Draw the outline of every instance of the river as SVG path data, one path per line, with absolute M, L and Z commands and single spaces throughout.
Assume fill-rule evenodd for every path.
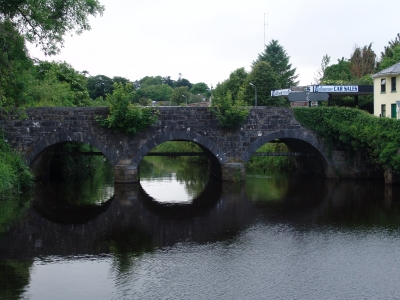
M 399 187 L 385 186 L 382 181 L 327 180 L 293 172 L 248 171 L 244 183 L 223 183 L 208 175 L 206 166 L 188 164 L 180 159 L 149 157 L 140 165 L 140 184 L 114 185 L 110 173 L 95 174 L 90 180 L 75 180 L 61 183 L 45 181 L 38 184 L 31 195 L 31 204 L 9 210 L 11 217 L 3 217 L 0 229 L 0 299 L 340 299 L 400 299 L 400 293 L 400 214 Z

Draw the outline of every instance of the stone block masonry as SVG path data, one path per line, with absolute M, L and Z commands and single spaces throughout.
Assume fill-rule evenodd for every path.
M 2 127 L 6 134 L 6 138 L 11 145 L 22 153 L 36 175 L 40 175 L 46 169 L 42 166 L 47 162 L 46 156 L 59 143 L 74 141 L 87 143 L 95 147 L 105 155 L 115 168 L 115 181 L 123 183 L 134 182 L 138 180 L 138 167 L 144 156 L 152 149 L 163 142 L 177 140 L 193 141 L 199 145 L 210 157 L 212 172 L 217 174 L 223 180 L 244 180 L 244 166 L 256 150 L 265 143 L 278 139 L 288 145 L 291 150 L 298 152 L 311 152 L 315 154 L 312 158 L 307 158 L 299 165 L 306 170 L 327 177 L 338 177 L 337 169 L 344 163 L 329 156 L 322 141 L 315 133 L 301 126 L 294 117 L 291 108 L 259 107 L 252 108 L 246 120 L 241 127 L 234 131 L 221 127 L 212 112 L 207 107 L 157 107 L 153 109 L 159 111 L 158 121 L 143 132 L 133 135 L 122 133 L 117 133 L 111 129 L 102 128 L 95 120 L 95 116 L 107 117 L 109 109 L 105 107 L 87 108 L 55 108 L 44 107 L 26 109 L 27 118 L 21 120 L 16 118 L 0 119 Z

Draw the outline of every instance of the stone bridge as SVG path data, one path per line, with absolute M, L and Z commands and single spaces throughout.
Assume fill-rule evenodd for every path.
M 98 116 L 107 116 L 109 109 L 104 107 L 90 108 L 30 108 L 26 110 L 26 118 L 22 120 L 17 118 L 1 119 L 1 125 L 4 129 L 7 141 L 22 153 L 36 176 L 47 175 L 49 156 L 60 143 L 73 141 L 87 143 L 101 151 L 114 166 L 115 182 L 120 183 L 135 182 L 139 180 L 139 165 L 146 154 L 156 146 L 167 141 L 193 141 L 209 156 L 210 170 L 223 180 L 244 180 L 245 165 L 256 150 L 264 144 L 278 139 L 286 144 L 291 151 L 308 153 L 312 155 L 295 158 L 298 169 L 329 178 L 339 177 L 366 177 L 370 175 L 360 159 L 350 162 L 345 153 L 340 151 L 328 151 L 320 138 L 312 131 L 300 125 L 290 108 L 260 107 L 252 108 L 246 120 L 238 130 L 234 131 L 221 127 L 213 114 L 205 107 L 158 107 L 154 109 L 159 113 L 157 123 L 149 127 L 143 132 L 133 135 L 119 133 L 100 127 L 93 117 Z

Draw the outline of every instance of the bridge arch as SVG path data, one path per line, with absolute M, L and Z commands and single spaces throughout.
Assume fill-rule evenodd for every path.
M 300 166 L 300 170 L 307 171 L 321 175 L 325 175 L 329 170 L 330 163 L 328 158 L 325 153 L 326 153 L 325 147 L 321 140 L 315 135 L 312 132 L 303 130 L 278 130 L 259 137 L 243 152 L 242 159 L 246 164 L 259 147 L 267 143 L 277 139 L 284 143 L 293 151 L 304 152 L 313 154 L 313 156 L 306 158 L 302 158 L 302 165 Z
M 135 155 L 132 160 L 132 163 L 138 166 L 143 159 L 147 154 L 151 150 L 155 147 L 165 142 L 170 141 L 190 141 L 195 143 L 205 152 L 209 154 L 208 156 L 210 160 L 210 169 L 215 175 L 220 176 L 221 170 L 220 165 L 228 161 L 228 159 L 224 152 L 211 140 L 208 138 L 199 134 L 188 131 L 175 131 L 171 132 L 157 135 L 150 139 L 140 147 Z
M 70 142 L 77 142 L 86 143 L 94 147 L 104 154 L 104 155 L 114 166 L 117 162 L 117 158 L 113 154 L 112 150 L 97 139 L 93 134 L 87 133 L 75 132 L 77 133 L 53 133 L 46 136 L 36 143 L 34 145 L 27 153 L 25 157 L 27 162 L 30 166 L 35 176 L 40 176 L 46 174 L 46 157 L 49 151 L 53 149 L 61 143 Z

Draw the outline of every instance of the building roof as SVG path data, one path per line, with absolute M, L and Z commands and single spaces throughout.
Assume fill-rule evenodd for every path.
M 398 63 L 393 65 L 388 68 L 385 69 L 377 73 L 372 75 L 371 77 L 374 78 L 380 77 L 388 75 L 396 75 L 400 74 L 400 62 Z

